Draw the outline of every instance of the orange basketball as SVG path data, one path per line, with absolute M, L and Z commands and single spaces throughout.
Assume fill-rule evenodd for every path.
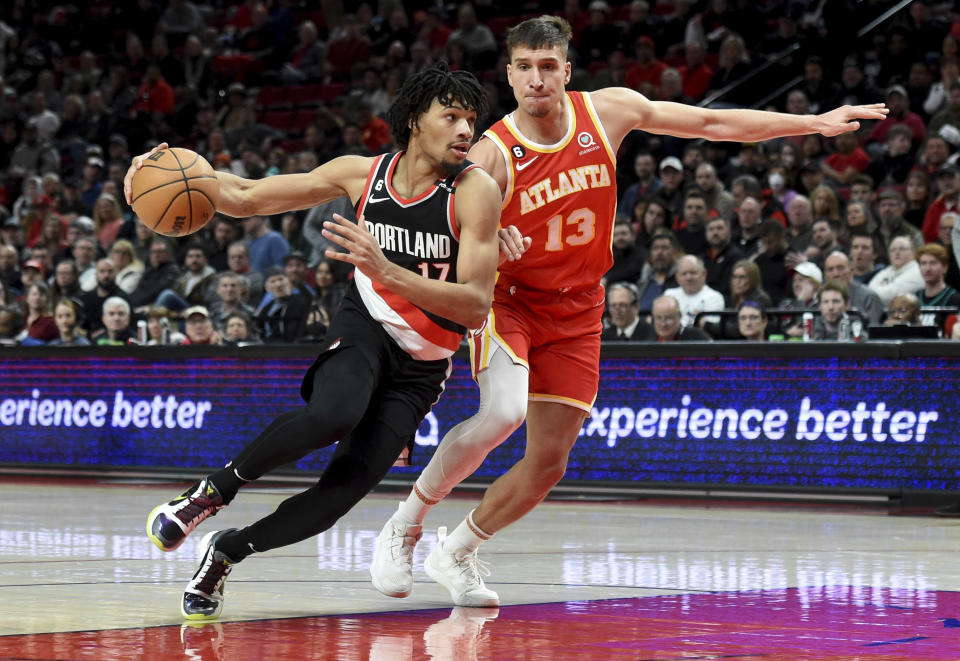
M 173 237 L 186 235 L 196 232 L 212 219 L 219 196 L 219 182 L 212 167 L 205 159 L 193 151 L 182 148 L 170 148 L 158 151 L 145 158 L 141 169 L 134 174 L 132 181 L 132 205 L 135 212 L 143 223 L 157 233 Z

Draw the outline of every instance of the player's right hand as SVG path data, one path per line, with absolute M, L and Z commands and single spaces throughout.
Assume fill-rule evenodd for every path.
M 519 260 L 532 243 L 531 237 L 524 237 L 514 224 L 498 230 L 498 237 L 500 252 L 499 264 L 501 265 L 505 262 L 510 262 Z
M 141 168 L 145 159 L 154 153 L 168 147 L 167 142 L 162 142 L 148 152 L 140 155 L 133 158 L 130 166 L 124 178 L 124 193 L 127 204 L 132 206 L 132 179 L 136 171 Z

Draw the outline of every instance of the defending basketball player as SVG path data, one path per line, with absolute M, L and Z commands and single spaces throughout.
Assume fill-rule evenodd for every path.
M 282 175 L 254 181 L 221 172 L 218 211 L 236 218 L 308 208 L 346 194 L 355 203 L 360 223 L 358 227 L 338 216 L 325 223 L 324 235 L 347 249 L 346 254 L 328 250 L 327 257 L 355 264 L 355 278 L 328 332 L 329 342 L 305 376 L 300 391 L 307 404 L 276 419 L 223 468 L 198 482 L 177 498 L 154 509 L 147 519 L 147 536 L 163 551 L 175 550 L 200 522 L 231 502 L 241 486 L 312 451 L 340 441 L 317 485 L 283 502 L 275 512 L 245 528 L 211 532 L 201 540 L 201 565 L 184 592 L 180 609 L 187 620 L 218 617 L 223 605 L 223 585 L 233 566 L 251 554 L 295 543 L 328 529 L 385 476 L 439 396 L 450 370 L 450 356 L 459 346 L 466 328 L 482 326 L 490 306 L 498 257 L 499 190 L 489 175 L 466 160 L 476 118 L 486 104 L 483 90 L 472 74 L 436 67 L 409 77 L 389 112 L 391 130 L 406 150 L 373 158 L 339 157 L 305 174 Z M 129 181 L 141 155 L 128 173 Z
M 440 541 L 425 561 L 427 574 L 447 588 L 457 606 L 494 606 L 499 596 L 484 585 L 477 557 L 478 546 L 534 508 L 563 476 L 568 455 L 593 404 L 598 388 L 601 321 L 605 293 L 599 281 L 612 264 L 611 235 L 616 206 L 615 155 L 624 137 L 632 130 L 722 141 L 761 141 L 783 136 L 816 133 L 831 136 L 860 128 L 857 119 L 883 120 L 888 110 L 881 104 L 839 108 L 820 115 L 802 116 L 750 110 L 712 110 L 674 103 L 651 101 L 632 89 L 609 88 L 590 93 L 564 91 L 572 70 L 566 56 L 571 27 L 561 18 L 546 16 L 522 22 L 507 33 L 508 77 L 519 107 L 484 133 L 469 155 L 494 177 L 503 193 L 502 223 L 519 229 L 507 237 L 514 258 L 501 266 L 491 311 L 484 327 L 470 338 L 472 367 L 482 393 L 479 412 L 447 433 L 410 494 L 380 532 L 371 569 L 374 586 L 389 596 L 406 597 L 412 589 L 412 558 L 426 512 L 479 466 L 490 451 L 506 439 L 527 418 L 525 456 L 487 489 L 481 502 L 447 538 L 441 528 Z M 519 235 L 533 239 L 525 255 Z

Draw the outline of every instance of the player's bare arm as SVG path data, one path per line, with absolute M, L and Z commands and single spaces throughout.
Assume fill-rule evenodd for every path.
M 500 215 L 500 193 L 494 181 L 483 170 L 472 170 L 465 175 L 457 187 L 455 209 L 460 231 L 460 248 L 455 282 L 429 279 L 387 261 L 374 237 L 364 228 L 362 217 L 359 226 L 335 214 L 332 221 L 325 221 L 323 235 L 347 249 L 347 254 L 328 250 L 326 257 L 354 264 L 372 279 L 419 307 L 469 328 L 477 328 L 483 324 L 491 305 L 499 250 L 497 232 Z
M 491 140 L 481 138 L 470 150 L 468 158 L 473 162 L 481 166 L 496 182 L 501 192 L 501 197 L 507 186 L 507 169 L 502 155 Z M 499 259 L 499 264 L 519 260 L 532 243 L 530 237 L 524 237 L 513 224 L 500 229 L 498 233 L 500 254 Z
M 701 138 L 720 141 L 762 141 L 785 136 L 818 133 L 828 137 L 860 129 L 859 120 L 883 120 L 889 109 L 882 103 L 854 106 L 843 106 L 819 115 L 803 115 L 744 109 L 732 109 L 716 110 L 669 102 L 652 101 L 636 91 L 626 88 L 607 88 L 592 93 L 591 98 L 612 144 L 615 149 L 630 130 L 638 129 L 657 134 L 664 134 L 685 138 Z
M 228 216 L 242 218 L 254 215 L 269 215 L 313 207 L 346 194 L 353 201 L 361 195 L 373 159 L 355 156 L 344 156 L 327 162 L 310 172 L 276 176 L 255 180 L 246 179 L 223 171 L 216 172 L 220 187 L 220 195 L 217 204 L 217 211 Z M 124 180 L 124 191 L 128 204 L 132 199 L 132 179 L 135 172 L 141 168 L 145 159 L 157 151 L 167 148 L 167 143 L 161 143 L 149 152 L 133 158 Z

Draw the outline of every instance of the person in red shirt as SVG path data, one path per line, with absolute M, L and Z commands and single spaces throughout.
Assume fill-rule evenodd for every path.
M 683 79 L 683 94 L 698 102 L 708 90 L 715 71 L 705 63 L 705 49 L 700 43 L 692 42 L 685 45 L 685 63 L 677 68 Z
M 147 69 L 142 83 L 137 91 L 137 99 L 132 106 L 134 110 L 151 114 L 169 114 L 173 112 L 175 104 L 175 94 L 173 89 L 163 77 L 159 65 L 151 64 Z
M 899 124 L 907 125 L 911 130 L 915 144 L 923 141 L 926 135 L 926 129 L 922 118 L 909 110 L 909 99 L 905 88 L 898 84 L 890 87 L 886 91 L 889 114 L 886 121 L 878 122 L 873 128 L 868 138 L 868 142 L 885 142 L 887 134 L 892 127 Z
M 936 242 L 939 234 L 941 215 L 949 212 L 956 213 L 960 212 L 960 168 L 954 165 L 946 165 L 939 170 L 937 181 L 940 193 L 936 200 L 930 205 L 924 217 L 922 228 L 922 232 L 926 241 L 930 243 Z
M 357 106 L 357 123 L 362 134 L 362 141 L 370 153 L 374 154 L 382 152 L 389 147 L 392 141 L 389 125 L 381 118 L 373 114 L 371 107 L 366 101 L 361 100 Z
M 838 135 L 835 139 L 836 152 L 827 157 L 821 165 L 821 169 L 825 177 L 842 186 L 846 186 L 855 175 L 862 173 L 867 169 L 871 162 L 869 155 L 859 145 L 855 132 L 849 132 Z
M 637 63 L 628 69 L 626 79 L 626 86 L 639 91 L 657 96 L 662 73 L 668 66 L 662 61 L 655 58 L 654 42 L 648 35 L 643 35 L 637 38 L 635 46 Z

